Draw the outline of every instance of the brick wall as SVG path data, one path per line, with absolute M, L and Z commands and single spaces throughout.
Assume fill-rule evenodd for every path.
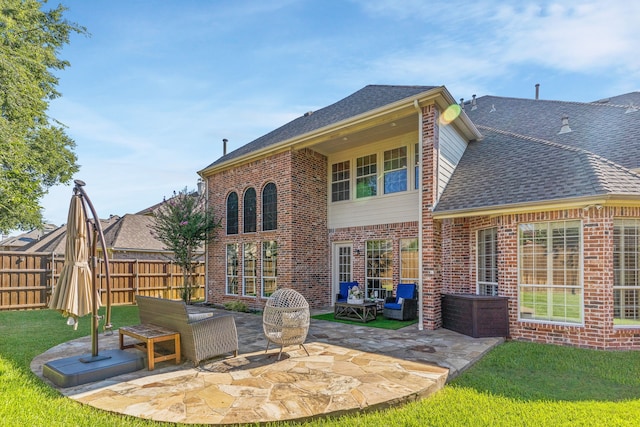
M 250 307 L 257 308 L 264 306 L 266 299 L 226 294 L 226 243 L 256 242 L 260 250 L 262 241 L 274 240 L 278 242 L 278 287 L 290 287 L 301 292 L 313 307 L 327 303 L 327 297 L 321 300 L 320 295 L 327 292 L 328 247 L 326 235 L 327 224 L 326 215 L 327 162 L 325 157 L 310 150 L 290 150 L 248 163 L 207 177 L 209 201 L 217 216 L 222 219 L 222 226 L 217 238 L 208 251 L 208 285 L 207 300 L 213 304 L 241 300 Z M 261 203 L 262 188 L 271 181 L 277 186 L 277 198 L 278 226 L 276 230 L 261 231 L 262 208 Z M 257 192 L 257 231 L 253 233 L 243 233 L 243 193 L 252 186 Z M 238 194 L 239 230 L 237 235 L 226 235 L 226 198 L 233 190 Z M 258 294 L 261 295 L 261 254 L 257 260 L 258 283 Z M 242 280 L 240 267 L 239 288 Z
M 433 330 L 441 327 L 442 253 L 441 222 L 433 220 L 432 210 L 437 196 L 437 179 L 438 175 L 437 166 L 437 153 L 438 129 L 436 125 L 439 115 L 437 107 L 433 104 L 422 108 L 422 138 L 423 142 L 422 155 L 422 250 L 423 282 L 422 286 L 423 300 L 422 312 L 423 316 L 423 328 Z
M 475 290 L 475 260 L 476 230 L 489 227 L 498 227 L 498 265 L 499 295 L 509 297 L 510 334 L 513 339 L 600 349 L 640 349 L 640 328 L 613 328 L 613 218 L 640 217 L 640 209 L 606 207 L 599 209 L 593 207 L 588 209 L 572 209 L 537 213 L 505 215 L 497 217 L 478 217 L 465 220 L 443 220 L 443 240 L 453 242 L 445 245 L 447 252 L 443 254 L 443 258 L 468 244 L 471 273 L 467 274 L 468 264 L 453 262 L 443 264 L 443 290 L 458 289 L 455 279 L 468 276 L 467 290 Z M 584 310 L 584 326 L 561 325 L 518 320 L 518 240 L 518 224 L 533 222 L 568 220 L 580 219 L 582 223 Z M 468 227 L 455 227 L 455 223 L 468 223 Z

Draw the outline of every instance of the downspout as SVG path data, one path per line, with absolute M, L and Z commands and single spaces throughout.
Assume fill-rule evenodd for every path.
M 419 315 L 418 327 L 419 331 L 423 331 L 423 265 L 422 261 L 423 257 L 423 240 L 422 236 L 423 232 L 423 217 L 422 213 L 423 199 L 423 183 L 423 145 L 422 112 L 417 99 L 414 99 L 414 106 L 418 113 L 419 149 L 419 183 L 418 188 L 419 192 L 418 215 L 419 230 L 418 231 L 418 246 L 419 254 L 418 258 L 419 266 L 418 301 L 418 317 Z
M 205 273 L 205 303 L 208 303 L 209 289 L 208 261 L 209 257 L 209 239 L 207 238 L 204 243 L 204 251 Z M 208 184 L 208 181 L 199 173 L 202 186 L 202 192 L 205 198 L 205 212 L 209 212 Z M 226 154 L 226 144 L 227 140 L 225 138 L 224 143 L 224 150 Z

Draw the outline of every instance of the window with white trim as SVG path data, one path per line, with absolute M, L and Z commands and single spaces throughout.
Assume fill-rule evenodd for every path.
M 384 161 L 383 165 L 384 175 L 384 194 L 389 194 L 408 190 L 407 189 L 407 149 L 406 146 L 392 149 L 384 152 Z
M 248 296 L 257 296 L 257 243 L 243 243 L 243 295 Z
M 400 239 L 400 283 L 413 283 L 417 284 L 419 280 L 419 263 L 418 238 L 413 238 L 409 239 Z
M 332 165 L 332 169 L 331 182 L 332 182 L 331 197 L 332 202 L 347 200 L 350 198 L 350 162 L 349 160 L 337 163 Z
M 226 245 L 226 293 L 232 295 L 238 295 L 238 273 L 239 261 L 238 257 L 239 243 L 231 243 Z
M 421 154 L 419 150 L 419 145 L 417 142 L 414 146 L 414 189 L 419 189 L 420 185 L 421 176 L 420 175 L 420 156 Z
M 526 320 L 556 323 L 581 324 L 583 320 L 582 245 L 581 220 L 520 224 L 518 231 L 518 299 L 520 320 Z
M 385 298 L 392 295 L 393 287 L 393 246 L 391 240 L 371 240 L 366 242 L 366 286 L 365 293 L 367 297 L 373 296 L 377 293 L 379 298 Z
M 377 195 L 377 155 L 374 154 L 369 155 L 357 158 L 356 163 L 356 197 L 361 198 L 373 196 Z
M 477 251 L 476 255 L 477 259 L 477 275 L 476 279 L 477 283 L 477 293 L 480 295 L 489 295 L 494 296 L 498 295 L 498 279 L 497 236 L 497 228 L 490 228 L 477 231 Z
M 625 326 L 640 327 L 640 219 L 615 219 L 614 223 L 613 246 L 613 263 L 614 273 L 613 294 L 614 326 Z
M 277 263 L 278 249 L 276 241 L 264 241 L 262 244 L 262 297 L 269 297 L 277 288 Z

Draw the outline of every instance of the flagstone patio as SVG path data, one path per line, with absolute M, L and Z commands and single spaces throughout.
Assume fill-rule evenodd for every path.
M 474 363 L 489 349 L 503 341 L 500 337 L 476 339 L 444 329 L 433 331 L 419 331 L 416 325 L 393 331 L 312 319 L 309 334 L 305 345 L 310 355 L 297 346 L 286 347 L 281 360 L 277 360 L 278 348 L 265 353 L 266 343 L 259 314 L 234 313 L 240 344 L 240 355 L 210 360 L 195 368 L 190 361 L 177 365 L 170 361 L 158 363 L 154 371 L 142 370 L 97 382 L 68 388 L 58 388 L 62 394 L 80 402 L 105 410 L 158 421 L 216 424 L 249 423 L 305 419 L 382 408 L 427 397 L 442 388 L 446 382 Z M 57 387 L 42 375 L 42 365 L 50 360 L 90 352 L 90 336 L 52 348 L 34 359 L 31 365 L 33 372 L 53 387 Z M 117 333 L 109 336 L 100 335 L 99 349 L 118 349 Z

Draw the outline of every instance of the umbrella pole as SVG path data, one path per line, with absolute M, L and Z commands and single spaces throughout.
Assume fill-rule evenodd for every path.
M 97 241 L 99 236 L 101 241 L 105 259 L 107 286 L 107 322 L 111 329 L 110 320 L 110 282 L 108 262 L 104 238 L 97 214 L 88 196 L 82 187 L 86 184 L 80 180 L 74 180 L 75 186 L 74 191 L 78 192 L 91 211 L 94 220 L 92 225 L 93 227 L 93 237 L 91 240 L 92 264 L 92 319 L 91 324 L 92 356 L 89 358 L 80 358 L 80 361 L 86 363 L 109 359 L 111 356 L 99 356 L 98 351 L 99 319 L 98 310 L 97 268 Z M 82 208 L 86 210 L 85 203 Z M 89 222 L 89 216 L 87 215 L 87 222 Z

